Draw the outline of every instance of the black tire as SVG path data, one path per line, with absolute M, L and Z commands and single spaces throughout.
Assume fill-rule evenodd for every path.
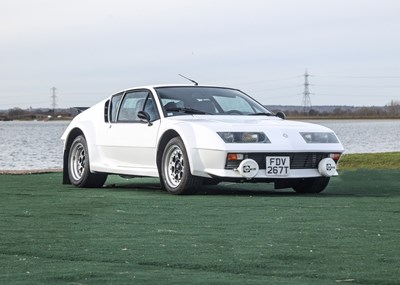
M 202 178 L 191 175 L 191 172 L 186 149 L 182 140 L 178 137 L 173 137 L 167 144 L 164 149 L 162 157 L 160 171 L 161 183 L 163 186 L 169 193 L 178 195 L 195 193 L 198 188 L 202 185 Z
M 315 178 L 311 178 L 297 179 L 296 180 L 292 185 L 292 187 L 297 193 L 306 194 L 314 194 L 322 192 L 327 186 L 329 184 L 330 178 L 331 177 L 319 177 Z
M 90 168 L 89 158 L 89 154 L 86 140 L 84 136 L 80 135 L 75 138 L 69 150 L 68 159 L 68 174 L 71 184 L 78 187 L 87 188 L 97 188 L 103 186 L 107 178 L 107 174 L 99 173 L 91 173 Z

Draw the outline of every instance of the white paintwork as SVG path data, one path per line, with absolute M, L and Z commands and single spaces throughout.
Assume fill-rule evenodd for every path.
M 104 107 L 106 99 L 75 117 L 62 136 L 65 151 L 67 138 L 71 131 L 76 128 L 80 129 L 84 134 L 88 143 L 91 171 L 138 176 L 147 176 L 158 177 L 159 175 L 156 163 L 156 156 L 159 146 L 160 139 L 168 130 L 173 130 L 179 134 L 183 141 L 187 150 L 192 174 L 197 176 L 210 177 L 214 175 L 221 177 L 239 178 L 244 177 L 239 171 L 224 169 L 227 152 L 243 153 L 250 152 L 323 152 L 342 153 L 344 149 L 341 143 L 327 144 L 307 144 L 301 136 L 299 132 L 333 132 L 324 126 L 307 123 L 285 120 L 272 116 L 214 115 L 186 115 L 171 117 L 164 117 L 161 105 L 153 87 L 141 87 L 137 89 L 149 89 L 153 94 L 160 118 L 150 126 L 146 123 L 109 123 L 104 121 Z M 264 132 L 272 143 L 226 144 L 216 132 L 228 132 L 230 131 L 249 131 Z M 289 176 L 284 178 L 315 177 L 322 176 L 318 169 L 304 169 L 296 170 L 292 169 Z M 260 169 L 253 178 L 268 178 L 264 170 Z M 337 175 L 336 169 L 332 175 Z

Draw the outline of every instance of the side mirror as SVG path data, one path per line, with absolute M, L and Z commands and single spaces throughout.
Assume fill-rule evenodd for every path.
M 275 115 L 280 118 L 284 120 L 286 119 L 286 117 L 285 113 L 284 113 L 280 111 L 275 114 Z
M 150 116 L 147 112 L 143 111 L 139 111 L 137 115 L 139 119 L 143 122 L 148 124 L 148 126 L 151 126 L 152 124 L 150 121 Z

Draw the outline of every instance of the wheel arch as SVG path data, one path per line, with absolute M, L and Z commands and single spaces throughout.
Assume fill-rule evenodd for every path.
M 179 133 L 175 130 L 170 129 L 165 132 L 164 133 L 160 139 L 157 148 L 156 159 L 157 167 L 159 174 L 160 178 L 161 176 L 161 163 L 162 157 L 165 147 L 170 140 L 175 137 L 181 137 Z
M 70 132 L 67 137 L 65 143 L 63 157 L 63 184 L 71 184 L 68 173 L 68 159 L 70 148 L 72 144 L 72 143 L 75 139 L 77 137 L 80 135 L 85 136 L 83 132 L 80 128 L 75 128 L 70 131 Z
M 160 137 L 157 147 L 156 158 L 156 162 L 159 175 L 161 175 L 160 169 L 163 152 L 167 144 L 172 138 L 176 137 L 180 137 L 182 140 L 186 149 L 187 154 L 191 172 L 192 175 L 196 174 L 197 175 L 203 171 L 203 165 L 196 162 L 199 160 L 198 153 L 194 150 L 203 148 L 206 149 L 216 149 L 217 142 L 209 139 L 211 138 L 210 134 L 214 134 L 213 131 L 198 124 L 187 123 L 185 124 L 177 124 L 164 131 Z M 217 149 L 221 149 L 225 146 L 221 145 L 223 146 L 217 147 Z

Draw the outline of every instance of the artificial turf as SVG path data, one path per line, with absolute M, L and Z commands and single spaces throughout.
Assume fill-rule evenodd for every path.
M 112 178 L 107 181 L 108 186 L 100 189 L 82 189 L 61 185 L 61 173 L 26 175 L 0 175 L 0 284 L 377 284 L 400 284 L 400 170 L 358 170 L 342 172 L 340 176 L 332 179 L 330 185 L 323 193 L 315 195 L 299 195 L 291 191 L 274 191 L 269 184 L 223 184 L 205 188 L 204 192 L 190 196 L 173 196 L 160 190 L 158 180 L 138 178 L 131 180 Z

